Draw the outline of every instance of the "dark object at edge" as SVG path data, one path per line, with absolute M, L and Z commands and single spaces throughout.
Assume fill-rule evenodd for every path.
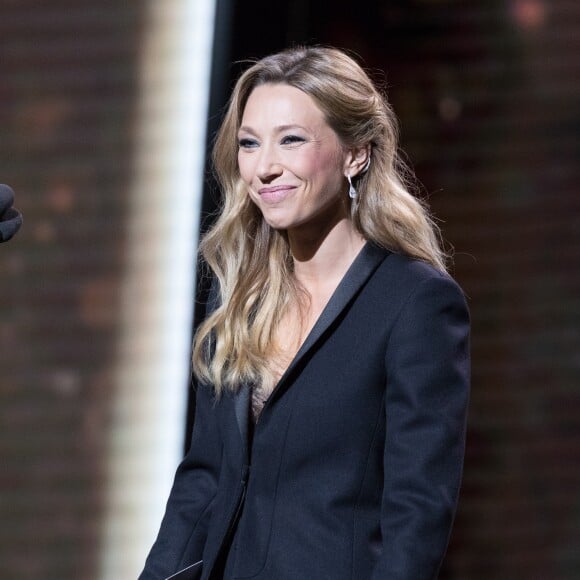
M 21 213 L 12 207 L 14 200 L 14 192 L 10 187 L 4 184 L 0 184 L 0 243 L 10 240 L 20 228 L 22 224 L 22 217 Z

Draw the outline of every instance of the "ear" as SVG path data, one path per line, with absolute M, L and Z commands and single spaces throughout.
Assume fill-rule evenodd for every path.
M 353 177 L 357 176 L 368 168 L 368 163 L 370 162 L 371 148 L 369 144 L 362 147 L 349 149 L 346 156 L 344 167 L 344 174 Z

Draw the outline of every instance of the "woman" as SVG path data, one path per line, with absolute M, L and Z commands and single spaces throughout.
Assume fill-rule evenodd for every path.
M 457 500 L 463 460 L 465 419 L 468 396 L 468 314 L 462 292 L 446 273 L 436 231 L 425 209 L 407 190 L 397 152 L 396 123 L 391 109 L 358 64 L 338 49 L 295 48 L 260 60 L 238 80 L 214 148 L 214 164 L 225 195 L 221 215 L 201 244 L 201 253 L 217 277 L 208 316 L 196 335 L 193 366 L 198 380 L 196 416 L 190 451 L 178 469 L 159 534 L 140 579 L 161 580 L 198 561 L 202 580 L 249 578 L 257 580 L 418 580 L 435 578 L 447 545 Z

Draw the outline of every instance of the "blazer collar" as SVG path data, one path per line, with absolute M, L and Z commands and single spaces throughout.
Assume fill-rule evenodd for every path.
M 274 390 L 266 403 L 266 407 L 286 389 L 300 367 L 302 362 L 307 355 L 325 334 L 340 314 L 353 300 L 377 268 L 391 252 L 367 242 L 355 259 L 332 295 L 329 301 L 292 361 L 281 377 Z M 234 405 L 236 417 L 243 443 L 248 444 L 249 423 L 250 419 L 250 389 L 249 385 L 243 385 L 234 396 Z

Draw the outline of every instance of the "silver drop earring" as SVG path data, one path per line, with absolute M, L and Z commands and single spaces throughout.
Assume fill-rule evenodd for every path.
M 371 159 L 370 155 L 369 155 L 365 164 L 361 171 L 361 174 L 364 174 L 369 169 L 370 165 Z
M 356 199 L 357 195 L 357 192 L 352 183 L 351 177 L 350 174 L 347 174 L 347 178 L 349 185 L 349 190 L 348 194 L 351 199 Z

